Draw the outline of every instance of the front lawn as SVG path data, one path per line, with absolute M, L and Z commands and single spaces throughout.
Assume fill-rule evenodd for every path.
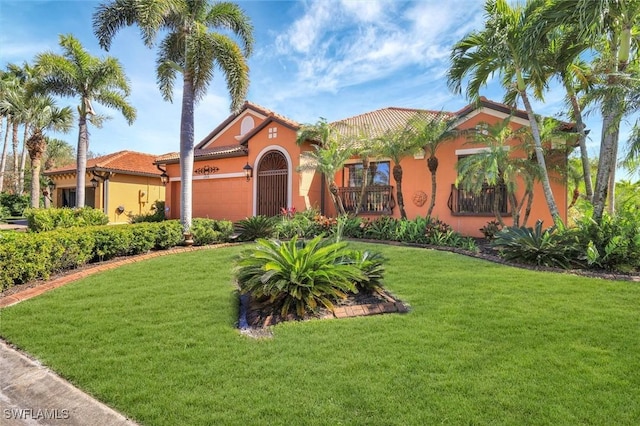
M 640 416 L 640 285 L 516 269 L 450 253 L 413 248 L 353 243 L 356 247 L 382 251 L 388 258 L 386 288 L 411 306 L 410 313 L 281 324 L 274 328 L 274 339 L 253 340 L 233 328 L 238 313 L 231 270 L 233 258 L 247 246 L 206 250 L 158 258 L 99 274 L 0 311 L 0 336 L 33 355 L 79 387 L 145 425 L 351 424 L 637 424 Z

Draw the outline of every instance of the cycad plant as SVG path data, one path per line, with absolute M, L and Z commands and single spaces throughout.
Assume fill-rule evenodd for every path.
M 242 294 L 250 294 L 258 301 L 263 303 L 283 316 L 293 313 L 301 318 L 308 312 L 315 312 L 320 305 L 332 310 L 334 300 L 346 298 L 348 292 L 357 292 L 355 282 L 366 280 L 365 274 L 353 263 L 352 252 L 345 243 L 338 243 L 318 237 L 306 242 L 300 241 L 295 237 L 288 241 L 258 239 L 256 248 L 244 252 L 237 262 L 236 269 L 236 277 Z

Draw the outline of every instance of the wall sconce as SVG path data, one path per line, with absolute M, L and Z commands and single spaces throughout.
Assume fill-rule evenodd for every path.
M 162 184 L 166 186 L 166 185 L 169 181 L 169 176 L 165 173 L 167 172 L 163 172 L 160 176 L 161 182 Z
M 91 185 L 93 188 L 97 188 L 99 183 L 100 182 L 96 179 L 95 175 L 90 181 Z
M 249 165 L 248 161 L 247 163 L 243 168 L 244 174 L 245 172 L 246 181 L 248 181 L 252 178 L 253 172 L 253 168 Z
M 125 207 L 122 205 L 121 205 L 116 208 L 116 212 L 119 216 L 120 215 L 125 211 Z

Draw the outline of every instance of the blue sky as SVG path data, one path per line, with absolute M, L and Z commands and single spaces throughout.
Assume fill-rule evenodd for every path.
M 302 123 L 312 123 L 323 117 L 331 121 L 390 106 L 455 111 L 469 103 L 462 95 L 455 95 L 447 88 L 445 76 L 452 45 L 470 31 L 482 27 L 482 0 L 432 0 L 410 1 L 379 0 L 237 1 L 250 17 L 255 28 L 255 49 L 249 60 L 251 84 L 247 99 Z M 100 49 L 92 32 L 92 15 L 99 2 L 88 0 L 0 0 L 0 64 L 32 62 L 36 54 L 47 50 L 59 53 L 58 35 L 72 33 L 95 56 L 114 56 L 120 60 L 131 83 L 132 91 L 130 102 L 137 108 L 138 117 L 132 127 L 115 111 L 96 105 L 97 112 L 113 117 L 101 129 L 91 128 L 90 151 L 101 154 L 127 149 L 158 154 L 179 150 L 180 85 L 178 80 L 173 104 L 163 101 L 156 83 L 155 66 L 156 51 L 145 47 L 136 28 L 126 28 L 118 33 L 109 53 Z M 229 100 L 222 75 L 217 73 L 206 96 L 196 107 L 195 137 L 197 143 L 229 115 Z M 563 109 L 562 90 L 550 90 L 543 104 L 535 104 L 536 113 L 555 115 Z M 591 133 L 590 150 L 594 154 L 599 141 L 599 116 L 595 113 L 587 119 Z M 503 94 L 497 84 L 490 84 L 482 95 L 500 102 Z M 55 135 L 76 146 L 77 128 L 67 135 Z M 75 100 L 65 99 L 59 105 L 76 105 Z

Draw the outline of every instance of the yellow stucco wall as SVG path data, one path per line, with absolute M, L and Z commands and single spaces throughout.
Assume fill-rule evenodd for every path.
M 86 189 L 86 204 L 102 210 L 107 214 L 110 223 L 124 223 L 129 221 L 131 215 L 136 215 L 149 213 L 155 201 L 165 201 L 165 188 L 162 184 L 159 177 L 138 176 L 119 173 L 115 173 L 105 182 L 100 182 L 95 190 L 90 186 L 89 182 L 93 176 L 87 173 L 86 181 L 89 185 Z M 54 207 L 62 206 L 62 190 L 75 188 L 76 184 L 75 174 L 50 176 L 56 186 L 52 197 Z M 117 208 L 123 206 L 122 212 Z

